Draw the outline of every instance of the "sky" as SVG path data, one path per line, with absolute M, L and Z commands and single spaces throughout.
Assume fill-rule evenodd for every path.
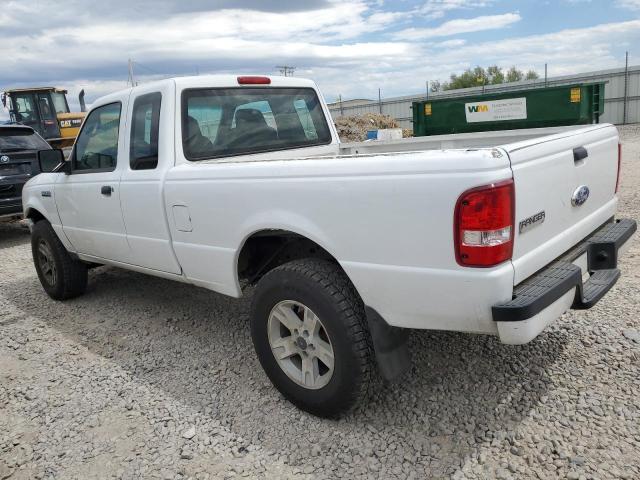
M 328 101 L 353 98 L 377 98 L 379 87 L 383 97 L 414 94 L 425 91 L 426 80 L 447 80 L 449 75 L 477 65 L 517 66 L 521 70 L 533 69 L 543 75 L 545 62 L 549 64 L 549 76 L 554 76 L 624 66 L 624 52 L 629 49 L 631 65 L 640 64 L 640 0 L 274 0 L 110 0 L 99 2 L 88 0 L 0 0 L 0 92 L 11 87 L 42 85 L 68 88 L 70 105 L 77 109 L 77 93 L 84 88 L 88 103 L 105 94 L 127 87 L 128 59 L 133 59 L 135 80 L 141 83 L 171 76 L 235 73 L 277 74 L 276 65 L 295 65 L 295 75 L 315 80 Z M 0 119 L 8 114 L 0 108 Z

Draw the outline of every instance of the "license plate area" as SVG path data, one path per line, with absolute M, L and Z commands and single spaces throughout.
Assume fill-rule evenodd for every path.
M 31 167 L 30 163 L 13 163 L 11 164 L 0 164 L 0 177 L 14 176 L 23 175 L 31 175 Z

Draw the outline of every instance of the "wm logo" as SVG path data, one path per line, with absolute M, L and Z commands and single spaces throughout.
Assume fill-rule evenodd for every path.
M 488 105 L 484 105 L 480 104 L 482 105 L 469 106 L 467 107 L 469 111 L 469 113 L 488 112 L 489 108 L 488 109 Z

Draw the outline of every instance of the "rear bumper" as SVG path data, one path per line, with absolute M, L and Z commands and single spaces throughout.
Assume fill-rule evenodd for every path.
M 17 178 L 13 177 L 2 177 L 0 180 L 0 217 L 18 215 L 22 215 L 22 190 L 24 185 L 28 179 L 21 176 Z
M 503 343 L 518 344 L 526 343 L 534 338 L 549 324 L 569 308 L 580 309 L 590 308 L 598 302 L 616 282 L 620 276 L 620 271 L 617 267 L 619 253 L 625 247 L 637 228 L 636 222 L 631 219 L 623 219 L 607 223 L 563 256 L 515 287 L 512 300 L 494 305 L 492 309 L 493 320 L 497 323 L 498 332 Z

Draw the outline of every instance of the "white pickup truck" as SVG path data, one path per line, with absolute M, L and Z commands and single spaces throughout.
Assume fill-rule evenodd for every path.
M 434 329 L 491 334 L 510 344 L 528 343 L 569 308 L 590 308 L 619 279 L 618 257 L 637 228 L 633 220 L 615 219 L 620 163 L 617 129 L 607 124 L 580 127 L 489 132 L 341 145 L 323 97 L 313 82 L 296 78 L 271 77 L 201 76 L 150 83 L 100 98 L 88 114 L 68 162 L 58 150 L 39 152 L 43 173 L 29 181 L 23 191 L 24 216 L 32 221 L 33 259 L 42 285 L 52 299 L 64 300 L 84 293 L 89 266 L 106 264 L 192 284 L 237 298 L 255 283 L 250 323 L 253 341 L 260 362 L 276 387 L 296 405 L 317 415 L 334 416 L 348 409 L 366 395 L 375 371 L 390 379 L 397 376 L 410 364 L 406 339 L 409 329 Z

